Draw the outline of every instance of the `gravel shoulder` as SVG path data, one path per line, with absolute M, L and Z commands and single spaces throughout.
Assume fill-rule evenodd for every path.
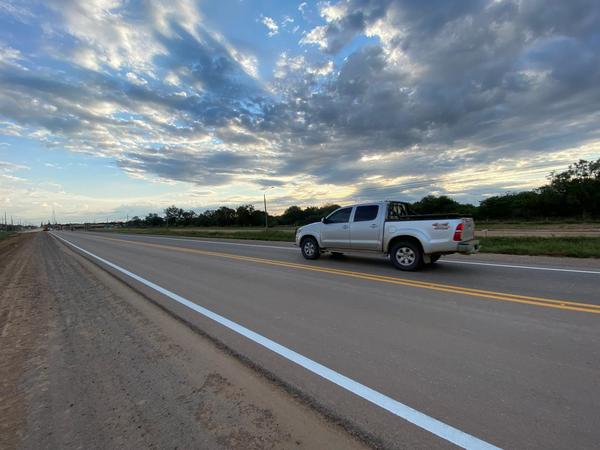
M 275 385 L 105 272 L 43 233 L 31 233 L 0 243 L 0 396 L 0 448 L 226 448 L 230 449 L 289 448 L 363 448 L 362 444 Z

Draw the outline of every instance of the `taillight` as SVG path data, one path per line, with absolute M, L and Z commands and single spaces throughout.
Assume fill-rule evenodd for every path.
M 464 223 L 459 223 L 456 227 L 453 238 L 454 241 L 461 241 L 462 239 L 462 235 L 464 228 Z

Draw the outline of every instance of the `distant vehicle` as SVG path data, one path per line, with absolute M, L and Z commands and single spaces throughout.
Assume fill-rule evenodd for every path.
M 442 255 L 457 253 L 471 254 L 479 251 L 479 241 L 474 239 L 474 220 L 469 217 L 463 217 L 457 214 L 435 214 L 419 215 L 411 213 L 407 203 L 396 201 L 381 201 L 348 206 L 337 209 L 320 221 L 296 229 L 295 241 L 305 259 L 317 259 L 325 251 L 339 256 L 345 252 L 365 252 L 389 255 L 391 262 L 400 270 L 412 271 L 417 270 L 425 264 L 435 263 Z

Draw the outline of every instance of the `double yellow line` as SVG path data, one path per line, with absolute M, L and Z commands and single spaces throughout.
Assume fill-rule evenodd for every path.
M 160 249 L 173 250 L 185 253 L 190 253 L 275 266 L 325 273 L 391 284 L 466 295 L 486 299 L 525 304 L 557 309 L 600 314 L 600 305 L 581 303 L 569 301 L 549 299 L 498 292 L 430 282 L 351 271 L 269 259 L 218 252 L 159 244 L 102 237 L 102 239 L 128 244 Z

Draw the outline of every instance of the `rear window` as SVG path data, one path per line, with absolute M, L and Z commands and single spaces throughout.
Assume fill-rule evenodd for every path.
M 367 206 L 361 206 L 357 207 L 354 218 L 354 222 L 369 221 L 374 220 L 378 214 L 379 206 L 375 205 L 371 205 Z
M 389 203 L 387 215 L 387 220 L 399 220 L 408 215 L 408 211 L 406 205 L 399 202 Z

